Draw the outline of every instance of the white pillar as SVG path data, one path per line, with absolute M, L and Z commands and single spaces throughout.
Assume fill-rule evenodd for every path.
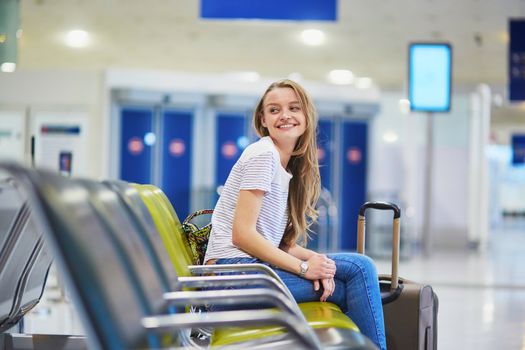
M 488 146 L 490 138 L 491 98 L 491 93 L 490 88 L 486 85 L 482 83 L 471 96 L 470 125 L 470 139 L 469 146 L 470 150 L 469 171 L 469 178 L 468 239 L 471 246 L 476 247 L 480 250 L 485 249 L 488 239 L 489 227 L 490 223 L 489 212 L 489 189 L 488 166 Z

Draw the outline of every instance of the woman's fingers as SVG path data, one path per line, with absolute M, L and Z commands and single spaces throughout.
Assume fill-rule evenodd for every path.
M 321 280 L 323 287 L 323 293 L 320 298 L 320 301 L 324 302 L 325 301 L 326 301 L 329 296 L 333 295 L 333 293 L 335 289 L 335 282 L 333 278 L 330 278 Z
M 314 280 L 313 282 L 314 290 L 317 291 L 319 290 L 320 285 L 319 280 Z

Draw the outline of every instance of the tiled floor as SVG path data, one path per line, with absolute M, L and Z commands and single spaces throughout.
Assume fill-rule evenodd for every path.
M 417 281 L 431 284 L 438 295 L 440 308 L 439 313 L 438 348 L 443 350 L 470 349 L 474 350 L 493 349 L 525 349 L 525 229 L 516 229 L 511 231 L 493 232 L 492 242 L 484 254 L 461 251 L 434 254 L 428 259 L 417 258 L 401 262 L 399 272 L 401 276 Z M 389 271 L 390 265 L 385 261 L 378 261 L 378 269 L 381 274 Z
M 415 258 L 401 262 L 399 271 L 401 276 L 417 281 L 431 284 L 440 299 L 438 342 L 438 349 L 443 350 L 525 350 L 525 227 L 510 230 L 492 233 L 492 243 L 484 254 L 463 251 L 435 253 L 429 259 Z M 62 333 L 77 334 L 82 332 L 77 316 L 68 304 L 52 301 L 58 297 L 55 289 L 47 293 L 47 298 L 26 319 L 26 332 Z M 378 261 L 378 269 L 380 273 L 388 273 L 391 265 L 386 261 Z M 50 280 L 50 286 L 57 282 Z

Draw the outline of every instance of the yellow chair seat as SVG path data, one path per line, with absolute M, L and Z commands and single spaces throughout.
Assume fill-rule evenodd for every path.
M 326 302 L 309 302 L 305 303 L 300 303 L 299 306 L 310 326 L 315 329 L 328 328 L 348 329 L 359 332 L 359 330 L 355 323 L 342 312 L 339 307 L 334 304 Z M 232 327 L 216 329 L 213 333 L 211 346 L 222 346 L 276 335 L 283 334 L 283 328 L 278 326 L 269 326 L 267 327 Z

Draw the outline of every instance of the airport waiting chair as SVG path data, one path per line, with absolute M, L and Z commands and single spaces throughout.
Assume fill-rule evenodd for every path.
M 2 211 L 2 222 L 1 240 L 2 244 L 0 252 L 0 299 L 0 332 L 4 332 L 18 323 L 24 315 L 40 301 L 44 289 L 47 276 L 52 260 L 46 249 L 41 233 L 35 226 L 30 214 L 28 205 L 16 188 L 13 179 L 2 183 L 0 190 L 0 199 L 5 207 Z
M 145 225 L 139 220 L 134 220 L 130 221 L 127 214 L 145 212 L 139 209 L 131 210 L 128 207 L 125 211 L 110 194 L 103 190 L 100 185 L 92 182 L 85 182 L 85 186 L 90 189 L 93 199 L 99 203 L 95 205 L 102 217 L 103 215 L 108 225 L 113 225 L 113 231 L 119 231 L 120 240 L 123 246 L 130 241 L 129 234 L 134 232 L 132 225 L 137 225 L 141 228 L 136 232 L 140 235 L 148 236 L 145 229 Z M 195 293 L 191 300 L 196 303 L 212 302 L 243 303 L 253 305 L 254 302 L 268 302 L 268 298 L 273 295 L 268 291 L 244 290 L 237 293 L 232 293 L 228 291 L 218 291 Z M 179 290 L 182 285 L 189 286 L 192 281 L 201 286 L 219 286 L 225 282 L 231 284 L 232 281 L 237 285 L 244 282 L 252 282 L 256 284 L 263 282 L 267 282 L 267 278 L 260 281 L 260 276 L 236 276 L 240 278 L 236 278 L 220 277 L 209 277 L 193 279 L 189 278 L 185 279 L 183 283 L 179 280 Z M 301 318 L 300 321 L 304 322 L 303 316 L 296 307 L 295 301 L 289 299 L 277 298 L 278 303 L 275 306 L 280 306 L 287 311 Z M 126 189 L 122 187 L 125 186 L 121 182 L 113 183 L 113 187 L 110 182 L 105 183 L 111 187 L 116 188 L 117 192 L 123 193 L 127 196 L 135 197 L 135 205 L 137 202 L 136 194 L 131 188 Z M 171 302 L 184 300 L 188 295 L 178 292 L 167 293 L 166 296 Z M 224 345 L 228 345 L 234 342 L 245 342 L 256 338 L 245 333 L 243 339 L 235 338 L 228 338 L 232 342 L 225 342 L 226 337 L 222 337 Z M 268 329 L 259 329 L 266 335 L 278 335 L 283 336 L 273 328 L 273 333 Z M 134 201 L 129 198 L 123 199 L 124 195 L 120 195 L 120 201 L 129 205 Z M 311 305 L 310 310 L 311 315 L 316 312 L 315 307 Z M 352 348 L 349 342 L 345 342 L 345 348 Z M 153 264 L 158 267 L 163 266 L 162 262 Z M 159 252 L 158 256 L 166 256 L 166 253 Z M 144 245 L 148 247 L 153 247 L 153 244 L 147 243 Z M 154 258 L 156 254 L 146 254 Z M 170 275 L 164 272 L 160 275 Z M 194 295 L 200 295 L 197 300 Z M 361 335 L 359 335 L 361 340 L 365 338 Z M 359 343 L 353 342 L 353 347 Z M 322 316 L 331 316 L 325 313 Z M 356 341 L 353 337 L 351 341 Z M 141 237 L 142 240 L 147 237 Z
M 143 246 L 135 241 L 123 247 L 117 236 L 121 230 L 117 228 L 110 215 L 105 215 L 105 219 L 101 219 L 97 201 L 83 183 L 51 173 L 31 170 L 13 164 L 3 164 L 2 167 L 21 180 L 29 195 L 31 206 L 36 211 L 48 242 L 52 246 L 57 264 L 71 292 L 71 296 L 81 316 L 91 349 L 121 349 L 158 348 L 163 345 L 163 341 L 183 329 L 205 326 L 219 327 L 252 324 L 259 325 L 278 324 L 287 328 L 293 337 L 292 342 L 284 342 L 282 347 L 320 348 L 318 341 L 311 336 L 311 331 L 290 313 L 263 310 L 214 312 L 202 315 L 182 313 L 169 314 L 170 310 L 163 298 L 162 287 L 146 255 L 141 252 Z M 169 302 L 186 305 L 188 299 L 200 303 L 199 293 L 203 295 L 210 292 L 191 292 L 185 291 Z M 246 348 L 247 343 L 241 343 L 227 348 Z M 134 254 L 129 254 L 129 247 L 134 248 Z M 179 345 L 177 338 L 170 345 Z M 230 293 L 230 298 L 236 298 L 235 293 Z M 142 283 L 142 278 L 148 280 L 147 284 Z M 276 343 L 272 343 L 270 348 L 275 348 Z M 150 272 L 146 277 L 138 276 Z M 139 271 L 132 270 L 140 267 Z
M 364 336 L 358 333 L 358 328 L 336 305 L 329 303 L 313 302 L 300 304 L 299 308 L 310 325 L 315 329 L 317 334 L 328 344 L 330 337 L 326 335 L 335 332 L 340 337 L 343 332 L 349 347 L 361 344 Z M 184 249 L 181 245 L 185 239 L 180 223 L 170 202 L 160 189 L 152 185 L 134 185 L 138 190 L 160 232 L 167 231 L 161 234 L 166 245 L 175 246 L 175 251 Z M 180 255 L 171 258 L 176 265 L 184 262 L 192 273 L 238 272 L 247 271 L 260 271 L 260 266 L 271 271 L 271 276 L 279 282 L 286 295 L 293 301 L 293 298 L 278 276 L 268 266 L 260 264 L 247 264 L 191 266 L 191 258 L 181 259 Z M 218 329 L 212 337 L 212 345 L 220 345 L 243 340 L 249 337 L 260 337 L 277 336 L 281 333 L 277 328 L 255 329 L 244 328 Z M 354 339 L 355 345 L 349 345 L 352 338 Z M 166 215 L 173 216 L 166 219 Z M 166 227 L 169 222 L 171 227 Z
M 40 229 L 36 226 L 32 213 L 23 193 L 14 179 L 8 179 L 0 183 L 0 202 L 2 206 L 0 213 L 1 230 L 0 235 L 0 334 L 0 348 L 5 350 L 20 349 L 85 349 L 85 343 L 82 337 L 74 337 L 66 335 L 35 335 L 12 332 L 11 328 L 20 324 L 23 317 L 34 307 L 38 304 L 43 294 L 49 270 L 52 263 L 52 258 Z M 23 327 L 19 327 L 21 331 Z

